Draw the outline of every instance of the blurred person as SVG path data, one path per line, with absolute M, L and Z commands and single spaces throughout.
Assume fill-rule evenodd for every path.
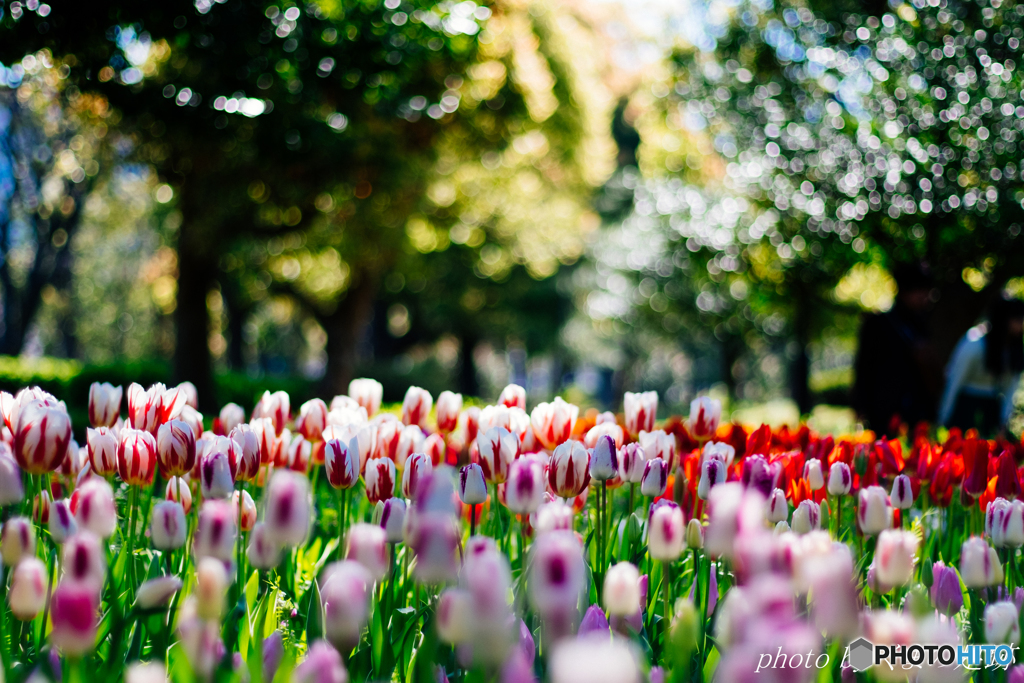
M 960 340 L 946 369 L 946 385 L 939 414 L 939 423 L 948 427 L 955 426 L 963 429 L 976 428 L 983 435 L 992 435 L 1004 429 L 1013 409 L 1013 396 L 1024 368 L 1024 302 L 1000 296 L 993 302 L 987 322 L 971 329 Z
M 932 305 L 933 280 L 924 266 L 917 264 L 898 266 L 893 274 L 897 287 L 896 299 L 891 309 L 882 313 L 866 315 L 860 331 L 854 368 L 853 407 L 869 428 L 880 434 L 896 435 L 902 423 L 913 425 L 919 421 L 933 419 L 941 380 L 928 329 L 929 316 Z

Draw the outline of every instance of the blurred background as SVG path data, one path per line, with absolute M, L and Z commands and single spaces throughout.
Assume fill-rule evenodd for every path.
M 809 416 L 824 429 L 855 422 L 852 391 L 859 326 L 866 316 L 890 310 L 898 293 L 892 274 L 905 263 L 928 270 L 932 364 L 940 369 L 995 297 L 1024 295 L 1019 140 L 1024 123 L 1019 57 L 1024 6 L 1012 2 L 806 0 L 530 1 L 325 0 L 318 2 L 235 0 L 144 3 L 0 1 L 0 386 L 37 383 L 65 398 L 85 401 L 89 381 L 193 381 L 207 412 L 231 399 L 249 407 L 263 388 L 286 388 L 298 401 L 345 392 L 353 376 L 382 380 L 387 401 L 399 401 L 410 384 L 492 400 L 509 381 L 525 385 L 531 405 L 559 394 L 583 405 L 618 410 L 624 390 L 658 390 L 661 416 L 683 412 L 698 392 L 722 398 L 734 415 L 778 422 Z

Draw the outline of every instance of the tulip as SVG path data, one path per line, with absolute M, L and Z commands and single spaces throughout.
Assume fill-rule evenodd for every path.
M 888 586 L 899 586 L 906 585 L 911 580 L 919 541 L 917 536 L 911 532 L 900 530 L 884 530 L 879 534 L 875 556 L 876 575 L 879 582 Z
M 380 511 L 379 517 L 375 516 L 375 520 L 384 531 L 387 543 L 397 543 L 403 540 L 403 531 L 407 510 L 406 501 L 400 498 L 391 498 L 385 501 L 377 503 L 377 507 Z
M 799 534 L 805 534 L 820 528 L 821 519 L 820 506 L 810 499 L 804 499 L 797 507 L 793 513 L 792 522 L 792 527 L 793 531 Z
M 553 639 L 569 634 L 577 617 L 578 601 L 586 581 L 585 567 L 581 547 L 574 535 L 568 531 L 553 531 L 537 538 L 532 547 L 529 581 L 527 587 L 531 605 L 544 621 L 545 625 Z
M 50 637 L 51 643 L 67 656 L 74 657 L 84 654 L 93 648 L 96 640 L 99 605 L 99 594 L 88 587 L 62 581 L 58 584 L 51 598 L 50 611 L 52 626 Z
M 932 600 L 938 610 L 948 616 L 952 616 L 958 613 L 963 606 L 963 598 L 961 590 L 959 577 L 954 569 L 940 561 L 934 563 L 932 567 L 932 585 L 930 591 Z
M 64 544 L 63 551 L 64 582 L 87 586 L 99 595 L 104 586 L 106 578 L 106 556 L 100 540 L 96 535 L 89 531 L 83 530 L 68 538 Z
M 367 411 L 367 415 L 372 418 L 379 409 L 382 401 L 383 387 L 378 381 L 371 379 L 363 378 L 355 379 L 350 382 L 348 395 Z
M 165 607 L 171 599 L 181 588 L 183 584 L 181 579 L 175 576 L 161 576 L 148 580 L 141 584 L 136 592 L 136 606 L 143 610 L 151 610 Z
M 825 486 L 825 484 L 821 461 L 817 459 L 811 459 L 806 461 L 804 468 L 803 477 L 806 480 L 811 491 L 815 491 L 819 490 Z
M 221 450 L 208 448 L 200 460 L 200 477 L 201 491 L 204 498 L 223 499 L 231 495 L 234 489 L 234 481 L 231 471 L 229 455 Z
M 39 401 L 32 401 L 21 407 L 14 435 L 13 451 L 20 468 L 29 474 L 41 474 L 56 470 L 64 460 L 71 440 L 71 424 L 70 419 L 62 407 L 48 406 Z
M 525 456 L 513 463 L 509 471 L 509 476 L 505 488 L 506 505 L 514 513 L 522 515 L 530 514 L 537 510 L 543 500 L 545 489 L 543 468 L 541 464 Z
M 571 531 L 573 527 L 573 508 L 559 499 L 542 504 L 531 517 L 531 525 L 538 536 L 549 532 L 562 530 Z
M 125 427 L 121 432 L 117 458 L 118 466 L 118 474 L 123 481 L 131 486 L 145 486 L 152 483 L 157 459 L 157 446 L 156 441 L 152 434 L 146 431 Z
M 192 429 L 184 422 L 177 420 L 172 420 L 160 426 L 157 432 L 156 445 L 158 457 L 163 473 L 169 476 L 180 476 L 193 470 L 196 462 L 196 440 Z
M 1003 582 L 1003 570 L 995 549 L 991 547 L 981 538 L 974 536 L 965 541 L 962 546 L 960 564 L 960 576 L 965 586 L 969 588 L 982 588 L 997 585 Z
M 772 490 L 777 486 L 780 473 L 778 463 L 770 464 L 764 456 L 754 455 L 744 459 L 741 480 L 744 486 L 758 491 L 765 497 L 769 496 Z
M 738 482 L 728 482 L 712 488 L 708 501 L 708 514 L 709 522 L 705 532 L 705 550 L 711 555 L 732 558 L 736 539 L 742 536 L 751 534 L 763 528 L 765 516 L 764 499 L 758 491 L 746 489 Z
M 557 396 L 552 403 L 539 403 L 531 413 L 531 426 L 538 440 L 547 450 L 553 450 L 570 438 L 577 418 L 579 410 L 577 406 L 567 403 Z
M 721 416 L 721 401 L 705 396 L 694 399 L 691 403 L 689 420 L 691 427 L 691 434 L 699 441 L 707 440 L 713 437 L 717 429 Z
M 485 502 L 487 498 L 486 484 L 481 466 L 474 463 L 462 467 L 460 471 L 458 492 L 461 501 L 467 505 L 476 505 Z
M 525 410 L 526 406 L 526 391 L 522 386 L 515 384 L 509 384 L 501 392 L 498 399 L 499 404 L 510 408 L 515 407 Z
M 405 395 L 402 406 L 401 420 L 405 425 L 414 426 L 421 426 L 432 409 L 433 400 L 429 392 L 419 387 L 414 386 L 410 386 Z
M 157 503 L 153 507 L 150 533 L 153 546 L 159 550 L 172 550 L 182 547 L 185 543 L 187 532 L 184 507 L 179 503 L 165 500 Z
M 393 494 L 396 474 L 394 462 L 386 457 L 368 460 L 364 477 L 365 481 L 366 494 L 370 502 L 374 503 L 391 498 Z
M 302 544 L 306 539 L 313 516 L 309 483 L 306 477 L 292 471 L 276 471 L 272 477 L 264 495 L 266 502 L 264 518 L 270 537 L 282 546 L 297 546 Z
M 250 424 L 259 444 L 260 461 L 261 465 L 269 465 L 273 464 L 278 446 L 278 440 L 273 421 L 271 418 L 263 417 L 253 419 Z
M 325 472 L 328 480 L 332 487 L 343 490 L 352 488 L 359 481 L 359 461 L 358 444 L 353 443 L 351 447 L 342 441 L 335 438 L 325 442 Z
M 320 441 L 322 433 L 327 424 L 328 408 L 323 400 L 315 398 L 301 405 L 299 415 L 296 421 L 297 431 L 307 440 L 313 442 Z
M 590 463 L 591 456 L 583 446 L 578 441 L 567 441 L 555 448 L 548 470 L 548 484 L 557 496 L 564 498 L 574 498 L 582 493 L 588 486 L 591 478 Z
M 1010 507 L 1003 519 L 1002 534 L 1002 544 L 1008 547 L 1014 548 L 1018 548 L 1024 545 L 1024 501 L 1014 500 L 1010 505 Z
M 996 495 L 1013 500 L 1017 498 L 1021 493 L 1021 485 L 1013 452 L 1009 449 L 1005 449 L 998 458 L 997 465 Z
M 396 452 L 403 428 L 402 424 L 393 415 L 385 413 L 379 416 L 373 421 L 376 430 L 375 447 L 371 458 L 385 458 L 395 460 Z
M 272 634 L 265 639 L 263 643 L 263 660 L 262 664 L 263 674 L 263 680 L 270 683 L 274 680 L 284 653 L 283 638 L 280 630 L 275 630 Z M 331 681 L 327 678 L 314 678 L 314 681 L 325 680 Z M 333 646 L 329 646 L 333 651 Z
M 469 640 L 472 635 L 473 607 L 471 595 L 466 591 L 456 588 L 447 588 L 440 594 L 436 612 L 438 635 L 442 641 L 452 644 L 460 644 Z
M 776 524 L 787 520 L 789 515 L 789 509 L 784 490 L 776 488 L 772 492 L 767 503 L 767 519 L 771 524 Z
M 660 458 L 653 458 L 646 462 L 640 489 L 642 495 L 653 498 L 664 495 L 667 487 L 668 467 L 668 463 Z
M 232 429 L 228 438 L 236 444 L 237 448 L 229 449 L 235 456 L 233 475 L 236 481 L 251 481 L 256 477 L 260 467 L 262 459 L 260 448 L 260 437 L 250 425 L 242 423 Z
M 893 508 L 902 510 L 906 510 L 910 508 L 914 501 L 914 496 L 910 479 L 907 475 L 902 474 L 895 477 L 890 496 L 890 501 Z
M 94 427 L 112 427 L 119 418 L 123 390 L 121 386 L 115 387 L 109 383 L 103 383 L 93 382 L 90 387 L 88 401 L 88 409 L 90 424 Z
M 249 563 L 254 569 L 269 569 L 279 566 L 281 557 L 281 547 L 269 537 L 266 525 L 262 522 L 258 522 L 254 526 L 250 535 L 247 556 Z
M 328 640 L 336 647 L 346 651 L 352 648 L 358 643 L 361 632 L 368 620 L 373 579 L 368 570 L 362 564 L 349 560 L 330 564 L 324 571 L 324 579 L 320 587 L 320 594 L 324 612 L 324 632 Z
M 716 459 L 709 459 L 704 462 L 701 469 L 701 476 L 697 490 L 698 497 L 703 500 L 706 500 L 710 494 L 712 487 L 724 483 L 727 475 L 725 464 Z
M 843 462 L 834 462 L 830 469 L 828 484 L 828 494 L 835 496 L 849 495 L 852 485 L 852 474 L 849 465 Z
M 630 616 L 635 613 L 640 606 L 640 577 L 639 572 L 635 566 L 628 562 L 620 562 L 610 568 L 605 577 L 603 595 L 603 604 L 609 615 Z
M 610 640 L 603 634 L 596 637 L 589 637 L 564 641 L 552 653 L 548 671 L 551 683 L 640 683 L 642 679 L 636 658 L 629 646 L 619 639 Z
M 225 612 L 228 577 L 223 563 L 212 557 L 203 557 L 197 561 L 196 572 L 196 582 L 197 612 L 200 618 L 213 622 L 219 621 Z
M 665 432 L 664 430 L 656 430 L 652 432 L 641 432 L 638 441 L 648 459 L 659 457 L 669 464 L 670 471 L 675 466 L 675 457 L 676 441 L 674 436 Z
M 43 609 L 47 598 L 48 571 L 45 564 L 40 560 L 34 557 L 27 557 L 17 564 L 12 576 L 8 596 L 8 602 L 12 613 L 19 621 L 32 621 Z
M 462 395 L 448 391 L 444 391 L 438 396 L 437 405 L 436 418 L 438 431 L 446 434 L 454 431 L 457 425 L 459 415 L 462 409 L 463 401 Z
M 48 523 L 48 527 L 51 537 L 55 543 L 60 544 L 64 543 L 66 539 L 77 531 L 77 523 L 71 510 L 69 502 L 66 498 L 52 502 Z
M 967 494 L 976 498 L 986 490 L 988 482 L 988 462 L 990 458 L 990 452 L 989 443 L 985 440 L 972 438 L 963 440 L 962 453 L 965 470 L 962 490 Z
M 454 522 L 449 515 L 441 513 L 429 513 L 417 515 L 409 543 L 416 556 L 416 563 L 413 574 L 420 583 L 435 584 L 455 580 L 458 569 L 456 555 L 458 543 L 458 534 Z
M 881 486 L 871 486 L 860 490 L 858 498 L 858 523 L 863 533 L 873 535 L 892 526 L 892 510 L 888 496 Z
M 375 581 L 381 580 L 386 574 L 388 570 L 389 557 L 386 545 L 387 537 L 383 528 L 373 524 L 359 523 L 354 525 L 348 530 L 347 541 L 346 559 L 356 561 L 366 568 Z
M 40 525 L 48 523 L 49 518 L 50 509 L 52 501 L 49 491 L 43 490 L 37 494 L 33 500 L 32 513 L 32 520 Z
M 432 463 L 429 457 L 421 453 L 415 453 L 407 460 L 402 479 L 402 492 L 403 496 L 409 499 L 415 499 L 418 485 L 420 481 L 432 471 L 433 467 Z
M 702 550 L 704 543 L 704 532 L 703 527 L 699 520 L 695 519 L 691 519 L 687 524 L 685 540 L 687 548 L 693 550 Z
M 632 484 L 641 483 L 646 471 L 646 464 L 648 460 L 644 450 L 636 443 L 631 443 L 624 446 L 618 454 L 619 468 L 620 466 L 619 475 L 623 482 Z
M 1007 516 L 1011 510 L 1011 503 L 1007 500 L 1003 498 L 995 498 L 988 506 L 985 512 L 985 535 L 989 537 L 994 547 L 1002 547 L 1005 545 L 1004 540 L 1004 526 Z
M 1021 634 L 1017 607 L 1013 602 L 1003 601 L 986 605 L 984 613 L 986 642 L 993 644 L 1008 644 L 1014 646 L 1020 644 Z
M 622 428 L 613 421 L 609 422 L 600 422 L 587 431 L 584 438 L 584 445 L 589 449 L 593 449 L 601 437 L 606 437 L 611 439 L 616 449 L 622 448 L 624 440 L 624 433 Z M 614 421 L 614 415 L 607 413 L 610 417 Z M 618 462 L 618 458 L 616 453 L 616 462 Z
M 165 500 L 181 503 L 186 515 L 190 512 L 192 505 L 192 496 L 190 487 L 188 482 L 179 477 L 172 477 L 168 482 L 165 491 Z
M 101 476 L 108 476 L 117 471 L 117 455 L 119 440 L 115 433 L 107 427 L 99 427 L 95 429 L 91 428 L 87 429 L 87 450 L 90 464 L 93 472 Z
M 618 474 L 618 467 L 617 448 L 612 438 L 608 436 L 601 436 L 597 441 L 590 458 L 590 475 L 592 479 L 603 482 L 613 478 Z
M 252 530 L 256 522 L 257 516 L 257 511 L 255 503 L 248 491 L 242 490 L 241 492 L 235 491 L 232 495 L 231 503 L 232 509 L 241 515 L 240 520 L 237 520 L 240 528 L 243 532 L 248 532 Z
M 625 427 L 627 432 L 635 439 L 641 431 L 649 432 L 653 431 L 658 405 L 658 394 L 654 391 L 639 393 L 625 392 L 624 399 Z
M 710 441 L 705 443 L 701 453 L 701 463 L 709 459 L 716 459 L 724 463 L 726 468 L 731 467 L 735 457 L 735 448 L 727 443 Z
M 398 434 L 398 440 L 395 446 L 394 453 L 392 458 L 397 469 L 404 470 L 407 460 L 412 454 L 423 450 L 424 437 L 422 429 L 418 426 L 410 425 L 401 429 Z
M 284 466 L 293 471 L 304 474 L 308 472 L 312 457 L 312 444 L 308 441 L 300 434 L 295 434 L 287 443 L 285 451 L 285 461 Z M 283 434 L 287 433 L 286 429 Z
M 188 425 L 196 439 L 202 438 L 204 432 L 203 423 L 203 415 L 197 411 L 193 406 L 186 405 L 182 410 L 177 419 L 178 420 Z
M 21 502 L 24 498 L 24 489 L 20 469 L 9 449 L 0 447 L 0 506 L 12 505 Z
M 518 457 L 520 444 L 516 436 L 503 427 L 493 427 L 485 432 L 478 434 L 476 442 L 480 458 L 479 463 L 482 468 L 487 483 L 500 484 L 506 481 L 511 463 Z
M 817 558 L 812 562 L 808 562 L 804 570 L 812 598 L 811 613 L 815 626 L 832 638 L 850 635 L 858 629 L 859 609 L 855 585 L 853 557 L 847 546 L 833 546 L 830 552 Z
M 229 502 L 221 500 L 209 500 L 204 502 L 199 511 L 198 523 L 195 531 L 193 551 L 197 557 L 213 557 L 228 563 L 232 560 L 236 534 L 235 511 Z
M 113 534 L 117 524 L 117 519 L 113 491 L 109 483 L 102 479 L 96 478 L 91 478 L 79 486 L 72 495 L 70 505 L 80 528 L 88 530 L 103 538 L 107 538 Z
M 254 410 L 253 417 L 260 417 L 269 418 L 273 421 L 276 434 L 280 436 L 290 416 L 290 398 L 287 392 L 279 391 L 272 393 L 266 390 Z M 234 425 L 226 429 L 225 433 L 229 432 Z
M 292 683 L 348 683 L 349 678 L 340 654 L 334 646 L 323 641 L 317 641 L 309 649 L 304 660 L 296 667 L 292 676 Z
M 144 390 L 139 384 L 134 383 L 128 387 L 128 406 L 129 422 L 134 429 L 148 432 L 155 437 L 157 430 L 160 425 L 177 418 L 187 404 L 188 393 L 180 387 L 168 389 L 161 383 L 154 384 L 148 390 Z
M 685 524 L 682 510 L 676 505 L 661 505 L 654 508 L 650 518 L 649 530 L 648 547 L 652 560 L 674 561 L 681 555 L 685 538 Z
M 15 566 L 22 558 L 34 555 L 36 542 L 34 526 L 28 518 L 18 516 L 7 520 L 0 531 L 0 555 L 5 566 Z
M 427 455 L 431 461 L 432 465 L 436 467 L 445 463 L 447 459 L 447 446 L 444 438 L 440 433 L 435 433 L 428 436 L 424 441 L 422 445 L 423 453 Z M 461 445 L 457 447 L 461 451 Z
M 585 637 L 596 636 L 608 637 L 609 633 L 609 623 L 605 614 L 600 605 L 592 604 L 585 612 L 577 632 L 577 637 L 581 638 Z

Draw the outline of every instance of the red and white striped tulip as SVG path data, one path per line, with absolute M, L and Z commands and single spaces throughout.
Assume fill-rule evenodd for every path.
M 373 379 L 363 378 L 357 378 L 350 382 L 348 395 L 354 399 L 357 403 L 365 409 L 369 417 L 373 417 L 378 411 L 382 402 L 383 392 L 383 387 L 381 383 Z
M 50 492 L 46 490 L 42 490 L 37 494 L 33 500 L 32 513 L 32 517 L 33 521 L 40 525 L 44 525 L 48 522 L 52 500 Z
M 128 407 L 129 421 L 134 429 L 146 431 L 155 436 L 160 425 L 177 418 L 185 406 L 188 397 L 186 392 L 179 387 L 168 389 L 161 383 L 154 384 L 147 390 L 143 389 L 141 385 L 134 383 L 128 387 Z
M 241 423 L 231 430 L 229 438 L 238 445 L 236 464 L 234 475 L 236 481 L 252 481 L 258 474 L 262 459 L 260 447 L 260 438 L 249 424 Z
M 328 423 L 328 408 L 323 400 L 316 398 L 308 401 L 301 406 L 299 415 L 296 421 L 296 429 L 302 436 L 313 443 L 321 440 L 323 431 Z
M 191 427 L 183 421 L 172 420 L 159 427 L 156 440 L 157 451 L 163 475 L 172 476 L 180 476 L 193 470 L 196 463 L 196 437 Z
M 613 440 L 617 449 L 622 448 L 624 440 L 624 432 L 622 428 L 613 421 L 607 422 L 600 422 L 588 430 L 584 438 L 584 444 L 589 448 L 594 448 L 598 440 L 601 436 L 607 436 Z
M 525 410 L 526 406 L 526 389 L 519 385 L 513 383 L 506 386 L 499 395 L 498 403 L 510 408 L 515 407 Z
M 691 433 L 698 441 L 704 441 L 713 438 L 720 422 L 722 406 L 721 401 L 702 395 L 691 402 L 689 419 L 691 427 Z
M 236 523 L 236 515 L 233 506 L 227 500 L 208 500 L 203 503 L 199 511 L 198 521 L 193 542 L 193 551 L 197 558 L 211 557 L 229 563 L 233 558 L 237 530 Z
M 142 486 L 151 484 L 155 473 L 157 458 L 157 446 L 155 437 L 150 432 L 131 428 L 126 428 L 121 431 L 120 442 L 118 448 L 118 474 L 125 483 L 132 485 Z
M 437 402 L 436 420 L 438 431 L 445 434 L 450 433 L 456 429 L 463 402 L 463 398 L 461 394 L 457 394 L 450 391 L 443 391 L 439 396 Z
M 189 381 L 183 381 L 176 387 L 184 396 L 185 405 L 195 410 L 198 410 L 198 391 L 195 385 Z
M 153 507 L 150 531 L 151 540 L 154 547 L 159 550 L 171 550 L 179 548 L 185 544 L 188 527 L 186 522 L 184 507 L 179 503 L 165 500 L 156 503 Z
M 190 512 L 192 505 L 192 495 L 189 482 L 179 477 L 172 477 L 168 482 L 165 489 L 165 500 L 177 502 L 181 504 L 186 515 Z
M 257 510 L 256 505 L 249 492 L 244 490 L 240 492 L 236 490 L 232 496 L 232 507 L 236 514 L 236 518 L 242 531 L 247 532 L 251 531 L 255 526 L 257 518 Z M 240 511 L 240 519 L 237 518 Z
M 295 434 L 291 439 L 286 449 L 286 467 L 294 472 L 305 473 L 309 471 L 312 455 L 312 444 L 299 434 Z
M 368 500 L 374 504 L 379 501 L 386 500 L 392 497 L 395 488 L 396 474 L 394 462 L 387 458 L 375 458 L 367 462 L 364 475 L 366 492 Z
M 387 458 L 394 461 L 404 426 L 391 414 L 382 414 L 371 423 L 375 429 L 375 447 L 371 458 Z
M 201 438 L 204 432 L 203 421 L 203 415 L 190 405 L 186 405 L 176 419 L 187 424 L 191 429 L 196 439 Z
M 476 442 L 479 453 L 479 463 L 483 471 L 485 479 L 490 483 L 498 484 L 506 482 L 510 465 L 519 455 L 519 440 L 514 434 L 501 427 L 494 427 L 479 435 Z
M 271 539 L 283 546 L 300 546 L 306 539 L 313 516 L 309 480 L 303 475 L 291 471 L 281 470 L 274 473 L 267 488 L 265 495 L 266 504 L 264 517 Z
M 414 386 L 410 386 L 405 395 L 402 406 L 401 421 L 406 425 L 413 425 L 422 427 L 432 408 L 433 400 L 430 393 L 424 389 Z
M 919 542 L 918 536 L 912 532 L 903 530 L 884 530 L 879 534 L 874 559 L 877 581 L 881 584 L 889 586 L 902 586 L 908 584 L 912 578 Z M 794 512 L 794 521 L 796 516 Z
M 113 533 L 117 524 L 117 518 L 112 487 L 106 480 L 94 477 L 83 482 L 71 495 L 70 506 L 81 529 L 88 530 L 102 538 L 109 538 Z
M 676 441 L 674 436 L 665 432 L 664 430 L 658 430 L 651 432 L 641 432 L 638 441 L 648 459 L 659 457 L 668 463 L 670 470 L 674 468 L 675 464 L 675 459 Z
M 465 443 L 470 444 L 475 443 L 480 430 L 480 419 L 482 411 L 477 406 L 470 406 L 463 411 L 461 418 L 462 419 L 465 433 Z
M 387 538 L 384 530 L 378 525 L 363 523 L 357 523 L 349 528 L 346 539 L 346 559 L 355 561 L 364 566 L 376 582 L 381 580 L 388 572 L 389 557 L 386 545 Z
M 561 397 L 557 397 L 550 403 L 539 403 L 531 413 L 531 425 L 538 441 L 548 450 L 553 450 L 570 438 L 576 423 L 579 411 L 577 406 L 567 403 Z
M 397 469 L 404 470 L 406 466 L 406 461 L 413 453 L 422 452 L 425 438 L 423 433 L 420 427 L 413 425 L 409 425 L 401 429 L 398 441 L 395 448 L 393 459 Z
M 111 383 L 93 382 L 90 387 L 88 401 L 88 411 L 90 423 L 93 427 L 113 427 L 119 418 L 123 391 L 121 386 L 114 387 Z
M 269 418 L 256 418 L 251 421 L 250 425 L 259 443 L 260 461 L 261 465 L 268 465 L 273 464 L 278 447 L 278 439 L 273 420 Z
M 34 556 L 36 542 L 35 535 L 35 529 L 31 521 L 25 517 L 17 516 L 5 521 L 0 532 L 0 555 L 5 566 L 14 566 L 25 557 Z
M 574 498 L 587 488 L 591 479 L 590 464 L 591 455 L 582 444 L 576 441 L 566 441 L 557 447 L 552 455 L 548 471 L 548 484 L 555 495 L 564 498 Z
M 282 391 L 273 392 L 265 391 L 259 402 L 254 410 L 253 417 L 265 417 L 269 418 L 273 421 L 276 433 L 280 435 L 290 417 L 290 397 L 286 392 Z
M 245 411 L 240 405 L 233 403 L 228 403 L 221 408 L 217 418 L 214 419 L 213 430 L 215 435 L 220 436 L 226 436 L 237 426 L 245 421 Z
M 429 457 L 422 453 L 414 453 L 408 458 L 402 477 L 402 493 L 405 498 L 412 500 L 416 499 L 419 482 L 433 470 L 433 466 Z
M 106 427 L 87 428 L 87 450 L 91 468 L 94 473 L 101 476 L 109 476 L 117 472 L 117 454 L 119 443 L 118 435 L 112 430 Z
M 72 438 L 70 418 L 61 406 L 48 406 L 38 400 L 33 400 L 21 406 L 14 435 L 14 455 L 21 469 L 30 474 L 41 474 L 54 471 L 62 464 Z
M 773 524 L 777 524 L 788 520 L 789 514 L 788 502 L 786 498 L 785 493 L 782 489 L 775 488 L 769 497 L 766 507 L 766 516 L 768 521 Z
M 359 481 L 359 456 L 357 443 L 350 444 L 338 439 L 332 439 L 325 442 L 325 471 L 328 481 L 332 487 L 343 490 L 352 488 Z
M 635 439 L 641 431 L 648 432 L 653 431 L 658 407 L 658 394 L 654 391 L 638 393 L 626 392 L 624 396 L 624 407 L 626 431 Z
M 433 433 L 426 437 L 422 445 L 422 452 L 427 455 L 435 467 L 445 464 L 447 457 L 447 445 L 443 436 L 438 433 Z
M 46 603 L 48 580 L 48 571 L 45 564 L 36 557 L 27 557 L 16 566 L 13 573 L 8 594 L 8 603 L 14 617 L 20 621 L 31 621 L 42 611 Z

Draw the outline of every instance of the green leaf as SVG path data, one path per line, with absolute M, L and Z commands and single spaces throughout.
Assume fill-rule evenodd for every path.
M 322 609 L 318 583 L 314 580 L 309 592 L 310 596 L 308 607 L 306 626 L 306 641 L 308 645 L 322 636 Z
M 254 607 L 257 599 L 259 588 L 259 572 L 253 571 L 245 586 L 245 593 L 246 603 L 250 613 L 254 613 Z

